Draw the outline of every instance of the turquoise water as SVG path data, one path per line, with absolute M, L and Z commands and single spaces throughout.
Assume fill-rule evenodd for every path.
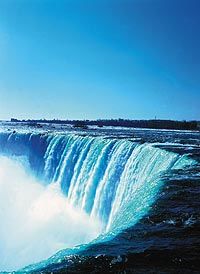
M 58 244 L 59 240 L 55 237 L 50 242 L 61 249 L 83 244 L 77 248 L 64 251 L 35 267 L 48 265 L 52 262 L 59 262 L 62 256 L 79 252 L 87 246 L 112 240 L 123 231 L 137 224 L 142 218 L 146 216 L 157 199 L 164 185 L 164 177 L 171 172 L 194 166 L 198 163 L 186 155 L 159 148 L 159 143 L 140 143 L 125 139 L 85 136 L 74 134 L 23 133 L 16 133 L 0 132 L 0 147 L 1 155 L 20 161 L 21 167 L 27 171 L 42 188 L 32 197 L 28 191 L 27 183 L 24 194 L 35 201 L 38 195 L 42 196 L 49 204 L 54 203 L 62 208 L 66 201 L 66 209 L 57 212 L 53 218 L 51 215 L 51 222 L 42 227 L 44 235 L 46 232 L 46 239 L 52 235 L 49 225 L 55 227 L 58 234 L 63 233 L 64 237 L 72 237 L 73 232 L 67 233 L 71 221 L 73 227 L 83 226 L 83 230 L 74 232 L 74 240 L 69 243 L 62 238 L 62 244 Z M 27 240 L 27 248 L 29 245 L 32 252 L 34 248 L 39 249 L 41 244 L 37 238 L 33 241 L 38 240 L 38 245 L 33 245 L 32 240 Z M 52 248 L 52 253 L 45 252 L 40 256 L 40 260 L 44 259 L 56 252 L 58 248 Z M 42 199 L 35 212 L 39 215 L 44 207 Z M 26 264 L 39 263 L 37 257 L 30 257 Z M 66 224 L 60 220 L 61 215 L 72 220 Z M 23 262 L 13 262 L 13 267 L 24 267 Z M 72 212 L 76 216 L 71 219 L 65 210 Z M 53 211 L 50 205 L 43 215 L 43 220 L 47 214 L 46 211 Z M 4 270 L 12 269 L 12 264 L 7 269 L 4 263 Z M 38 226 L 34 234 L 40 233 Z M 15 164 L 10 168 L 19 169 Z M 87 238 L 84 233 L 84 228 L 87 232 Z M 36 190 L 31 186 L 31 192 Z M 59 232 L 58 226 L 63 226 Z M 89 221 L 92 225 L 86 226 Z M 76 223 L 72 223 L 75 217 Z M 27 268 L 28 272 L 33 268 Z M 23 196 L 23 187 L 21 191 Z M 82 242 L 80 237 L 84 238 Z

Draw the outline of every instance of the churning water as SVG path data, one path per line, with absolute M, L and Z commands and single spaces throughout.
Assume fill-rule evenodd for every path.
M 0 232 L 0 270 L 10 270 L 17 269 L 31 263 L 39 261 L 48 257 L 61 249 L 90 241 L 98 235 L 100 231 L 100 227 L 97 221 L 91 219 L 88 215 L 70 205 L 67 200 L 61 192 L 57 184 L 52 184 L 46 187 L 39 183 L 34 177 L 29 175 L 20 163 L 5 157 L 0 157 L 0 198 L 1 204 L 0 217 L 1 221 Z
M 157 143 L 140 143 L 126 139 L 85 136 L 81 136 L 77 134 L 59 134 L 0 132 L 0 149 L 1 153 L 0 162 L 0 216 L 1 220 L 0 233 L 0 270 L 15 270 L 48 258 L 56 252 L 65 248 L 71 248 L 80 244 L 110 241 L 120 233 L 133 226 L 146 216 L 158 197 L 164 185 L 164 178 L 174 172 L 187 169 L 197 165 L 197 161 L 187 155 L 189 153 L 180 153 L 167 149 L 161 149 Z

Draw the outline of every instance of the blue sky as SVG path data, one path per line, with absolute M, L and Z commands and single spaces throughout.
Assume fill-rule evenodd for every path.
M 21 118 L 36 118 L 85 119 L 110 118 L 150 119 L 155 117 L 163 119 L 200 119 L 200 0 L 194 0 L 92 0 L 0 0 L 0 119 Z

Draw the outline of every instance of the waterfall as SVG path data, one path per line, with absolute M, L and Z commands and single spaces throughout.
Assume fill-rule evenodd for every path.
M 82 136 L 71 134 L 52 134 L 30 133 L 0 133 L 0 148 L 1 154 L 19 156 L 23 156 L 27 158 L 31 168 L 40 179 L 47 185 L 53 182 L 60 186 L 60 189 L 64 194 L 71 205 L 100 220 L 105 231 L 109 231 L 121 228 L 125 228 L 136 223 L 149 209 L 155 200 L 157 194 L 163 184 L 162 175 L 171 170 L 182 168 L 195 162 L 184 156 L 172 152 L 166 151 L 147 143 L 140 144 L 124 139 L 125 140 L 110 139 L 103 137 Z

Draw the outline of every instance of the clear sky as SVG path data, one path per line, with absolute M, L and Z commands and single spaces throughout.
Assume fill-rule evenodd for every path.
M 150 119 L 155 117 L 163 119 L 200 119 L 200 0 L 194 0 L 70 0 L 0 0 L 0 119 L 20 118 L 34 118 L 85 119 L 110 118 Z

